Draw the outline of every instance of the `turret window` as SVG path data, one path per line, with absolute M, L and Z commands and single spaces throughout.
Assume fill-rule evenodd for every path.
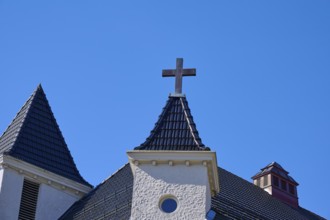
M 294 186 L 295 185 L 289 184 L 289 192 L 294 195 L 295 195 L 295 191 Z
M 252 177 L 253 183 L 263 189 L 271 195 L 276 198 L 294 207 L 298 207 L 297 187 L 298 183 L 292 178 L 286 170 L 284 170 L 282 166 L 275 162 L 268 165 L 255 175 Z
M 281 188 L 286 191 L 287 189 L 287 185 L 286 181 L 282 180 L 281 181 Z
M 274 186 L 279 187 L 279 181 L 278 177 L 274 176 L 273 177 L 273 182 Z
M 264 181 L 264 186 L 267 186 L 268 184 L 268 175 L 267 175 L 263 177 Z
M 256 185 L 260 187 L 260 179 L 259 177 L 256 181 Z

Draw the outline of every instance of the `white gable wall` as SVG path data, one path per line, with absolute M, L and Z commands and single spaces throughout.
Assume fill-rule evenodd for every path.
M 18 218 L 19 209 L 24 177 L 16 172 L 9 169 L 4 169 L 4 167 L 0 168 L 0 219 L 13 220 L 17 220 Z
M 57 189 L 45 184 L 41 184 L 39 189 L 39 193 L 36 214 L 36 220 L 54 219 L 58 219 L 73 203 L 79 199 L 77 196 L 74 196 L 69 194 L 62 190 Z
M 150 219 L 205 219 L 207 213 L 211 207 L 211 196 L 219 191 L 216 155 L 215 152 L 205 151 L 143 151 L 136 150 L 127 152 L 134 179 L 131 216 L 131 220 Z M 161 208 L 162 199 L 170 197 L 177 201 L 177 206 L 176 210 L 170 213 L 164 212 Z
M 18 218 L 19 211 L 22 192 L 24 177 L 25 176 L 13 170 L 7 168 L 0 170 L 0 219 L 13 220 L 17 220 Z M 38 200 L 36 214 L 36 220 L 55 219 L 59 218 L 72 204 L 81 197 L 71 195 L 67 193 L 63 190 L 53 188 L 45 184 L 41 184 L 39 190 Z M 34 182 L 39 183 L 35 179 Z
M 74 202 L 78 200 L 91 190 L 91 188 L 66 178 L 50 172 L 25 162 L 9 156 L 2 155 L 0 158 L 0 219 L 11 220 L 17 220 L 18 218 L 24 178 L 39 184 L 39 189 L 36 212 L 35 219 L 37 220 L 54 219 L 58 219 Z
M 208 180 L 207 168 L 202 165 L 195 165 L 191 166 L 181 165 L 173 165 L 163 164 L 155 166 L 148 164 L 142 164 L 139 166 L 135 167 L 131 218 L 132 220 L 145 219 L 204 219 L 208 210 L 210 209 L 210 205 L 211 197 Z M 159 206 L 160 199 L 169 195 L 173 196 L 177 199 L 178 205 L 177 210 L 172 213 L 166 213 L 161 210 Z

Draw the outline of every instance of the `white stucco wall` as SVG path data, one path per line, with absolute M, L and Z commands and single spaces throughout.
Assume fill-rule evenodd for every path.
M 16 172 L 9 169 L 2 169 L 1 167 L 0 172 L 0 219 L 11 220 L 17 220 L 18 218 L 19 209 L 23 183 L 24 178 Z
M 3 176 L 4 169 L 1 167 L 0 168 L 0 191 L 1 193 L 1 189 Z
M 41 184 L 39 189 L 39 193 L 36 214 L 36 220 L 54 219 L 58 219 L 74 202 L 78 200 L 78 197 L 70 195 L 62 190 L 62 191 L 58 189 L 52 188 L 52 187 L 45 184 Z
M 154 166 L 151 164 L 140 164 L 140 165 L 132 167 L 134 175 L 134 180 L 132 204 L 131 220 L 150 219 L 187 219 L 191 220 L 198 219 L 205 219 L 206 213 L 210 208 L 211 198 L 206 167 L 202 165 L 193 165 L 189 166 L 183 165 L 176 165 L 170 166 L 167 164 L 163 164 Z M 172 213 L 165 213 L 159 209 L 159 205 L 160 199 L 165 195 L 172 195 L 176 197 L 178 201 L 178 208 Z
M 17 220 L 19 212 L 21 198 L 23 186 L 24 178 L 28 179 L 39 184 L 39 189 L 36 213 L 36 220 L 53 219 L 57 219 L 75 202 L 91 190 L 91 188 L 43 169 L 9 156 L 0 155 L 0 220 Z

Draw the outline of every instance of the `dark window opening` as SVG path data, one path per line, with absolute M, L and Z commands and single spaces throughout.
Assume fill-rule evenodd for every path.
M 264 186 L 267 186 L 268 184 L 268 175 L 264 176 Z
M 281 188 L 286 191 L 287 189 L 287 183 L 283 180 L 281 180 Z
M 256 181 L 256 185 L 260 187 L 260 179 L 259 177 Z
M 39 190 L 39 184 L 33 182 L 28 180 L 24 179 L 22 192 L 18 219 L 30 220 L 34 220 L 37 206 L 37 202 Z
M 273 182 L 274 186 L 279 187 L 279 181 L 278 177 L 274 176 L 273 177 Z
M 294 195 L 295 195 L 295 191 L 294 186 L 295 185 L 289 184 L 289 192 Z

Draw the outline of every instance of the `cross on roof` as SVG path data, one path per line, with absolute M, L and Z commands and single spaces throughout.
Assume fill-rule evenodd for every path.
M 185 76 L 196 76 L 196 69 L 194 68 L 187 69 L 183 69 L 183 58 L 177 58 L 176 63 L 176 69 L 166 69 L 162 71 L 162 76 L 165 77 L 175 77 L 175 93 L 177 94 L 181 94 L 182 92 L 182 77 Z

